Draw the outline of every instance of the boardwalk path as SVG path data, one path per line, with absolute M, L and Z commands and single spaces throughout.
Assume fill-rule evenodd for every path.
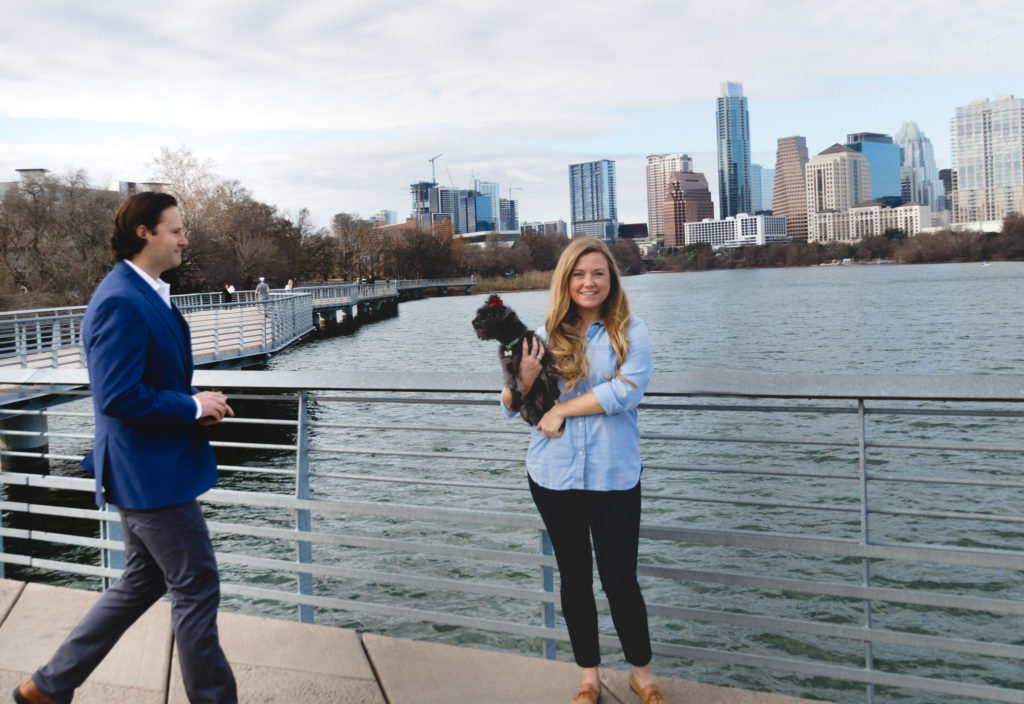
M 239 687 L 239 701 L 248 704 L 308 702 L 319 704 L 566 704 L 578 683 L 578 669 L 570 663 L 358 633 L 352 630 L 221 612 L 219 619 L 223 647 L 234 669 Z M 45 661 L 100 594 L 94 592 L 0 579 L 0 702 L 29 673 Z M 75 697 L 76 704 L 114 704 L 125 702 L 148 704 L 187 704 L 174 651 L 168 602 L 157 603 L 132 627 Z M 695 683 L 690 681 L 664 679 L 660 681 L 671 704 L 811 704 L 808 700 Z M 628 688 L 625 672 L 605 670 L 603 704 L 633 704 L 640 701 Z

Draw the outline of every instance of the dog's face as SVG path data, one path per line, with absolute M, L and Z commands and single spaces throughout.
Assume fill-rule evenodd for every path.
M 475 317 L 472 322 L 473 327 L 479 339 L 486 340 L 498 339 L 502 337 L 502 331 L 507 329 L 517 318 L 513 312 L 505 306 L 497 294 L 491 294 L 485 303 L 478 309 Z

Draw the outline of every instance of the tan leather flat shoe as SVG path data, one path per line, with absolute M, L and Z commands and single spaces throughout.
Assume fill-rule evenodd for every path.
M 573 697 L 569 704 L 596 704 L 601 695 L 601 690 L 595 690 L 590 684 L 582 684 Z
M 629 680 L 630 687 L 640 698 L 642 704 L 667 704 L 662 690 L 655 684 L 647 685 L 641 689 L 631 672 Z

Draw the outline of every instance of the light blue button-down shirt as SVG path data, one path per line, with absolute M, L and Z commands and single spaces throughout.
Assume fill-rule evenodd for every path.
M 593 391 L 604 413 L 568 418 L 562 434 L 559 438 L 545 438 L 540 431 L 533 428 L 527 458 L 527 469 L 530 476 L 540 486 L 555 490 L 583 489 L 599 491 L 628 490 L 638 483 L 642 467 L 639 450 L 639 434 L 636 411 L 652 375 L 652 355 L 648 328 L 642 320 L 632 316 L 629 329 L 630 351 L 619 372 L 635 384 L 635 388 L 614 375 L 617 358 L 604 325 L 599 322 L 591 324 L 586 334 L 587 354 L 590 367 L 590 376 L 579 381 L 571 392 L 562 392 L 559 402 Z M 546 344 L 547 332 L 542 326 L 535 332 Z M 509 416 L 516 415 L 505 409 Z

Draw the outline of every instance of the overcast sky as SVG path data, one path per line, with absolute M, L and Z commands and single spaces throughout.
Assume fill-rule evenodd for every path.
M 644 0 L 625 2 L 582 0 L 456 1 L 346 0 L 162 2 L 153 7 L 139 1 L 86 3 L 76 0 L 0 1 L 0 181 L 16 180 L 16 168 L 84 169 L 95 184 L 150 180 L 152 159 L 162 147 L 188 146 L 223 178 L 239 180 L 256 198 L 294 214 L 305 206 L 322 226 L 338 211 L 369 216 L 384 208 L 410 214 L 409 183 L 430 179 L 433 155 L 438 183 L 467 188 L 474 177 L 500 183 L 502 194 L 519 200 L 521 220 L 569 219 L 568 164 L 605 158 L 616 160 L 620 222 L 646 222 L 645 156 L 656 153 L 687 152 L 717 192 L 714 108 L 722 81 L 742 82 L 749 104 L 753 161 L 773 168 L 777 137 L 804 134 L 812 156 L 856 131 L 895 133 L 904 121 L 914 120 L 933 143 L 939 169 L 950 166 L 949 122 L 956 108 L 976 99 L 1024 93 L 1023 5 L 985 0 L 880 1 Z

